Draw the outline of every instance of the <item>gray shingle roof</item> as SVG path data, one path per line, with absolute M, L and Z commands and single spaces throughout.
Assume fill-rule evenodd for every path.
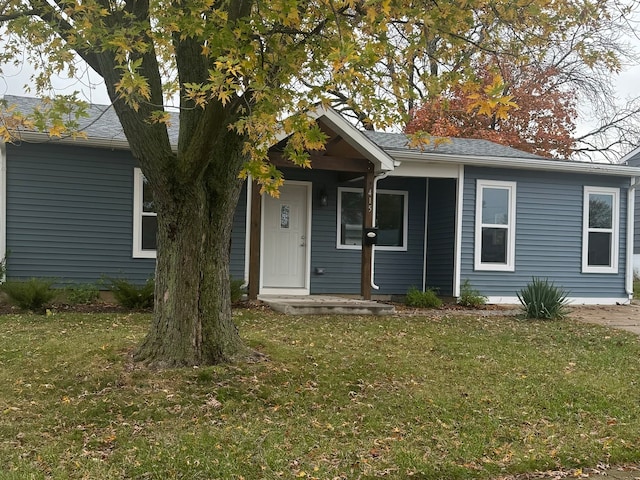
M 419 150 L 419 148 L 426 153 L 436 153 L 460 156 L 476 156 L 518 158 L 545 159 L 545 157 L 540 156 L 505 146 L 486 140 L 478 139 L 456 138 L 451 138 L 450 141 L 436 145 L 433 142 L 419 147 L 413 147 L 409 146 L 409 139 L 405 134 L 399 133 L 393 133 L 365 131 L 365 135 L 385 151 Z
M 94 139 L 102 139 L 108 141 L 123 142 L 127 141 L 121 125 L 113 107 L 109 105 L 101 105 L 91 104 L 87 110 L 88 116 L 79 119 L 80 129 L 87 134 L 88 137 Z M 42 105 L 42 100 L 37 98 L 7 95 L 3 98 L 9 106 L 15 105 L 17 110 L 25 114 L 33 111 L 38 107 Z M 178 139 L 178 133 L 177 122 L 173 122 L 169 130 L 170 141 L 175 145 Z
M 450 141 L 439 145 L 431 144 L 420 147 L 410 147 L 408 138 L 405 134 L 380 132 L 364 131 L 365 136 L 388 153 L 394 152 L 422 150 L 426 153 L 436 153 L 462 157 L 467 156 L 474 156 L 504 158 L 546 159 L 545 158 L 486 140 L 477 139 L 451 138 Z M 91 139 L 119 142 L 127 141 L 114 109 L 107 105 L 90 105 L 88 109 L 88 117 L 80 119 L 81 128 L 87 135 Z M 6 95 L 5 99 L 9 105 L 15 104 L 19 111 L 26 112 L 33 111 L 42 101 L 36 98 Z M 173 145 L 177 145 L 178 135 L 178 122 L 176 117 L 169 128 L 170 141 Z

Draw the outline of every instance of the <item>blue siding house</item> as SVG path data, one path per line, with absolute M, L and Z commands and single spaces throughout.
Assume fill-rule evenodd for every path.
M 633 259 L 634 273 L 635 277 L 640 277 L 640 193 L 637 188 L 638 182 L 634 183 L 633 189 L 635 194 L 634 211 L 635 212 L 634 216 L 633 249 Z M 630 152 L 621 159 L 621 163 L 629 166 L 640 167 L 640 146 Z
M 572 302 L 596 304 L 627 303 L 632 297 L 634 236 L 635 184 L 640 174 L 639 166 L 585 163 L 550 160 L 482 140 L 454 139 L 444 144 L 413 147 L 404 134 L 360 131 L 333 110 L 319 109 L 311 113 L 329 138 L 326 151 L 312 153 L 312 170 L 293 167 L 281 156 L 285 138 L 271 149 L 270 160 L 284 172 L 286 180 L 278 199 L 262 196 L 251 182 L 246 183 L 236 210 L 231 249 L 232 275 L 248 283 L 250 294 L 327 294 L 388 296 L 405 293 L 411 287 L 436 289 L 443 296 L 458 297 L 465 281 L 494 303 L 517 303 L 516 293 L 536 276 L 548 278 L 568 291 Z M 0 145 L 0 257 L 9 252 L 8 278 L 49 277 L 76 283 L 97 282 L 102 276 L 124 278 L 140 283 L 153 275 L 155 263 L 155 215 L 142 172 L 131 154 L 114 112 L 106 106 L 91 106 L 86 124 L 87 139 L 53 139 L 31 131 L 16 132 L 17 141 Z M 6 102 L 24 110 L 33 109 L 38 100 L 21 97 L 5 97 Z M 375 234 L 376 245 L 368 245 L 368 233 Z

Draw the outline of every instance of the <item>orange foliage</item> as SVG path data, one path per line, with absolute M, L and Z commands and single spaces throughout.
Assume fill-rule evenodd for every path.
M 494 112 L 488 113 L 478 102 L 479 92 L 488 91 L 496 85 L 495 68 L 484 65 L 475 93 L 469 90 L 469 85 L 458 85 L 428 101 L 411 113 L 412 118 L 405 129 L 406 133 L 426 132 L 434 136 L 486 139 L 524 151 L 548 157 L 565 158 L 571 155 L 576 116 L 575 97 L 571 91 L 564 90 L 554 70 L 550 68 L 541 70 L 533 67 L 517 67 L 510 65 L 500 73 L 503 79 L 501 94 L 518 106 L 511 105 L 506 115 Z

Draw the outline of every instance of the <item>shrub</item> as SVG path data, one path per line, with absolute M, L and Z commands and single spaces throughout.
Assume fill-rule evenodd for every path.
M 53 280 L 32 278 L 25 281 L 7 281 L 0 286 L 0 290 L 6 294 L 10 302 L 15 305 L 24 310 L 37 311 L 43 310 L 45 305 L 55 298 L 57 292 L 52 288 Z
M 240 279 L 236 279 L 230 278 L 230 287 L 231 303 L 237 303 L 241 300 L 244 293 L 244 289 L 242 288 L 244 281 Z
M 466 279 L 463 284 L 461 288 L 460 296 L 457 303 L 463 306 L 477 308 L 486 304 L 487 296 L 481 295 L 479 291 L 471 287 L 470 281 Z
M 67 300 L 71 305 L 84 304 L 90 304 L 99 298 L 99 291 L 96 285 L 92 284 L 84 284 L 82 285 L 74 285 L 68 286 L 65 290 Z
M 123 279 L 108 279 L 110 282 L 110 288 L 118 304 L 129 309 L 138 310 L 149 309 L 153 307 L 154 301 L 154 293 L 155 283 L 153 279 L 149 279 L 143 286 L 135 285 L 128 281 Z
M 432 289 L 428 289 L 423 292 L 412 286 L 407 293 L 405 302 L 409 306 L 423 308 L 437 308 L 442 305 L 442 301 Z
M 563 318 L 566 313 L 567 296 L 567 292 L 561 288 L 557 287 L 546 279 L 542 279 L 533 277 L 532 282 L 516 294 L 524 309 L 527 318 L 548 319 L 554 319 Z

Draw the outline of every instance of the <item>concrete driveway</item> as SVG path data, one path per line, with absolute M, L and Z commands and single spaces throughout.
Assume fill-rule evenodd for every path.
M 593 323 L 613 328 L 625 330 L 640 335 L 640 304 L 636 303 L 626 305 L 598 306 L 580 306 L 570 307 L 569 318 L 588 323 Z

